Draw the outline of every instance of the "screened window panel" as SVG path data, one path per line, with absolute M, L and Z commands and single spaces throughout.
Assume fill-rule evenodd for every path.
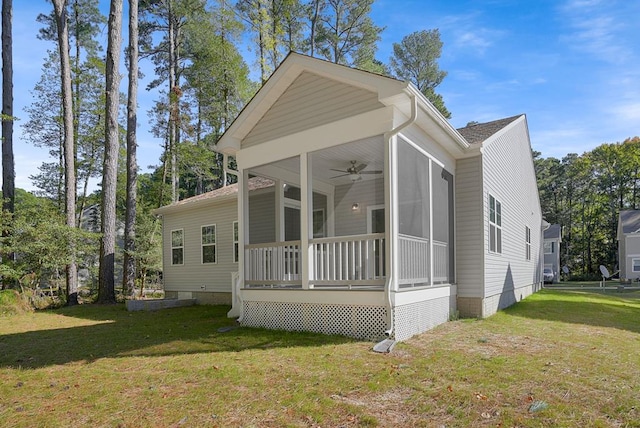
M 265 188 L 249 191 L 248 203 L 249 217 L 249 243 L 254 244 L 272 242 L 276 241 L 275 230 L 276 221 L 275 212 L 276 209 L 275 204 L 275 186 L 271 186 Z
M 406 235 L 430 239 L 429 232 L 430 217 L 429 200 L 429 159 L 414 148 L 400 140 L 398 147 L 398 188 L 399 232 Z
M 438 165 L 433 164 L 432 184 L 433 200 L 433 239 L 447 244 L 452 242 L 452 216 L 453 180 L 453 176 L 447 171 Z
M 285 207 L 284 211 L 285 221 L 285 241 L 291 241 L 300 240 L 300 230 L 301 226 L 300 213 L 300 209 L 296 208 L 289 207 Z

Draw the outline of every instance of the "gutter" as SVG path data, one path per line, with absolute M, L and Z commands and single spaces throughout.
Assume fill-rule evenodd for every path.
M 393 268 L 393 263 L 391 263 L 391 268 L 385 285 L 386 299 L 386 303 L 389 314 L 389 324 L 387 330 L 385 330 L 385 335 L 390 338 L 394 332 L 394 308 L 391 296 L 391 292 L 394 275 Z M 411 113 L 409 119 L 384 135 L 387 141 L 396 135 L 401 131 L 412 124 L 417 120 L 418 108 L 417 96 L 413 91 L 408 94 L 411 100 Z M 385 352 L 389 352 L 393 346 L 394 341 Z M 396 232 L 394 227 L 393 231 Z M 391 251 L 389 254 L 393 254 Z

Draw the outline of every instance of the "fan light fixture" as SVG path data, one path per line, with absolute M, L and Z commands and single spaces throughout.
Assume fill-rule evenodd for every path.
M 354 182 L 362 180 L 362 174 L 382 174 L 384 171 L 364 171 L 368 164 L 361 163 L 359 166 L 357 161 L 352 160 L 349 167 L 345 169 L 332 169 L 330 170 L 343 173 L 341 174 L 330 178 L 335 178 L 344 177 L 348 176 L 351 181 Z

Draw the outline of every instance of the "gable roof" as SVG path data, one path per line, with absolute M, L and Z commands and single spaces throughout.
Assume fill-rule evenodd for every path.
M 496 133 L 524 115 L 517 115 L 510 117 L 496 120 L 484 123 L 473 124 L 462 128 L 458 128 L 457 130 L 465 139 L 470 144 L 478 144 L 483 142 Z
M 407 81 L 403 81 L 390 77 L 337 64 L 321 59 L 291 52 L 263 85 L 226 130 L 217 143 L 217 150 L 223 153 L 234 155 L 240 149 L 241 143 L 303 72 L 309 72 L 316 76 L 370 91 L 381 105 L 394 107 L 408 118 L 412 113 L 412 98 L 417 100 L 419 114 L 418 119 L 430 124 L 433 138 L 442 138 L 441 143 L 449 143 L 452 149 L 461 155 L 469 148 L 469 144 L 413 84 Z
M 621 210 L 619 214 L 619 229 L 621 226 L 623 234 L 634 233 L 638 232 L 640 229 L 640 210 Z
M 558 224 L 553 224 L 549 226 L 549 228 L 544 231 L 544 239 L 560 239 L 561 237 L 561 226 Z
M 236 200 L 238 192 L 238 184 L 234 183 L 205 193 L 181 200 L 171 204 L 159 208 L 154 211 L 155 214 L 164 214 L 176 210 L 186 208 L 192 208 L 210 203 L 218 203 L 227 200 Z M 249 191 L 271 187 L 275 184 L 273 180 L 266 178 L 257 176 L 249 179 L 248 184 Z

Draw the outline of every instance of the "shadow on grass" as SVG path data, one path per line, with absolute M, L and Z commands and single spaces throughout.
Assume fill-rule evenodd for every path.
M 504 310 L 510 315 L 534 319 L 589 325 L 593 326 L 614 328 L 627 330 L 636 333 L 640 333 L 640 294 L 636 293 L 596 292 L 557 290 L 545 289 Z
M 77 307 L 65 308 L 36 315 L 51 315 L 52 325 L 34 326 L 36 330 L 10 334 L 0 335 L 0 367 L 36 368 L 82 361 L 90 362 L 102 358 L 113 358 L 139 356 L 164 356 L 218 352 L 237 352 L 254 349 L 259 350 L 283 347 L 304 347 L 348 343 L 354 340 L 345 337 L 306 333 L 275 331 L 242 327 L 219 333 L 218 328 L 234 326 L 235 321 L 226 317 L 229 306 L 199 306 L 169 309 L 153 312 L 128 312 L 123 305 L 104 306 L 100 305 L 82 305 Z M 58 322 L 62 325 L 71 327 L 54 328 Z M 2 321 L 11 323 L 11 317 Z M 63 315 L 62 319 L 54 316 Z

